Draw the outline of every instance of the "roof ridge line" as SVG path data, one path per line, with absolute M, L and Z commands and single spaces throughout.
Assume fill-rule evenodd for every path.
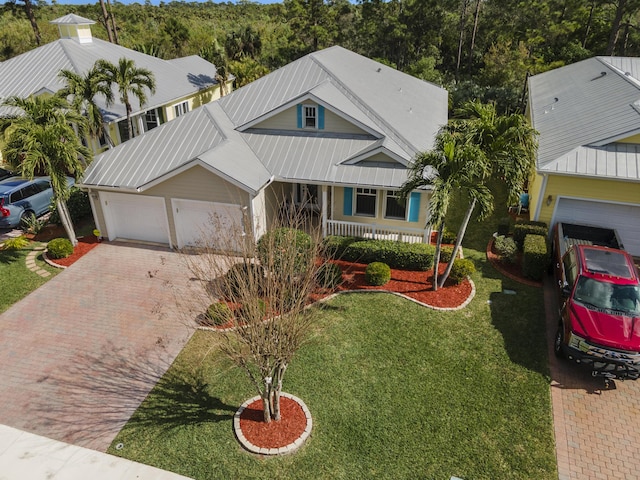
M 396 137 L 395 142 L 409 153 L 411 150 L 415 150 L 408 140 L 401 135 L 389 124 L 384 120 L 374 111 L 366 107 L 366 103 L 333 74 L 329 69 L 324 66 L 320 60 L 316 59 L 315 52 L 309 56 L 312 61 L 325 71 L 329 75 L 330 79 L 335 81 L 336 86 L 338 86 L 348 98 L 351 97 L 357 102 L 358 106 L 366 115 L 370 114 L 376 122 L 378 122 L 386 128 Z
M 78 66 L 75 61 L 74 61 L 67 48 L 66 47 L 65 42 L 62 41 L 65 39 L 58 39 L 57 41 L 53 42 L 59 44 L 64 53 L 64 54 L 69 62 L 72 66 L 76 74 L 80 75 L 84 72 L 81 72 Z
M 606 61 L 605 58 L 613 58 L 613 56 L 605 57 L 607 56 L 596 56 L 595 58 L 603 65 L 614 73 L 621 77 L 640 91 L 640 79 L 637 79 L 630 74 L 628 74 L 614 65 Z M 629 57 L 615 57 L 618 58 L 631 58 Z

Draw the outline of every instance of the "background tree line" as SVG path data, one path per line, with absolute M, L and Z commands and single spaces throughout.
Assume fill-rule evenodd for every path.
M 421 78 L 445 86 L 451 93 L 452 109 L 470 99 L 496 102 L 499 112 L 513 112 L 522 109 L 522 96 L 527 73 L 533 74 L 596 55 L 618 55 L 635 56 L 640 54 L 640 0 L 361 0 L 356 5 L 344 0 L 286 0 L 277 4 L 263 5 L 242 0 L 236 4 L 228 3 L 162 2 L 156 7 L 149 3 L 126 5 L 116 2 L 105 2 L 115 21 L 117 42 L 121 45 L 166 59 L 195 54 L 201 55 L 237 77 L 237 87 L 245 84 L 312 51 L 337 44 Z M 0 60 L 5 60 L 58 38 L 57 28 L 48 22 L 70 12 L 99 22 L 93 29 L 94 36 L 108 41 L 108 32 L 102 3 L 76 6 L 28 0 L 16 0 L 0 5 Z

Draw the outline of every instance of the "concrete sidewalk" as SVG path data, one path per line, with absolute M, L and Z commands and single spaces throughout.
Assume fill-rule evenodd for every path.
M 125 480 L 189 480 L 187 477 L 107 454 L 53 440 L 6 426 L 0 424 L 0 479 L 5 480 Z

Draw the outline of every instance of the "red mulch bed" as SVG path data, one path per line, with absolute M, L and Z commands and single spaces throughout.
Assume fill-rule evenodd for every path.
M 286 397 L 280 397 L 281 421 L 272 421 L 266 424 L 263 420 L 263 413 L 262 400 L 258 399 L 247 406 L 240 415 L 240 428 L 246 439 L 254 445 L 264 448 L 277 448 L 286 446 L 294 442 L 301 436 L 306 427 L 307 420 L 304 412 L 299 404 L 293 400 Z
M 50 262 L 62 266 L 67 267 L 73 264 L 80 258 L 89 251 L 96 247 L 99 243 L 93 235 L 89 237 L 84 237 L 78 238 L 78 244 L 75 246 L 73 254 L 68 257 L 59 259 L 54 259 L 48 258 Z
M 529 279 L 523 276 L 522 271 L 522 255 L 520 252 L 515 263 L 511 264 L 501 261 L 499 256 L 494 248 L 494 239 L 491 239 L 487 247 L 487 252 L 486 250 L 487 257 L 493 267 L 505 276 L 513 280 L 526 285 L 537 287 L 542 287 L 542 282 Z
M 443 288 L 433 291 L 433 270 L 426 271 L 391 270 L 391 280 L 383 286 L 372 286 L 367 284 L 365 280 L 365 270 L 367 265 L 342 261 L 335 261 L 343 269 L 343 283 L 337 291 L 360 290 L 384 290 L 403 294 L 422 303 L 439 308 L 454 308 L 463 304 L 471 294 L 472 290 L 471 283 L 468 279 L 457 285 L 448 279 Z M 441 263 L 438 270 L 441 275 L 446 268 L 446 263 Z

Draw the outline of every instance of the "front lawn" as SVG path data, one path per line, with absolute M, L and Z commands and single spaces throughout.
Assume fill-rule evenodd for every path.
M 26 258 L 33 248 L 42 244 L 31 242 L 28 248 L 20 250 L 0 250 L 0 313 L 5 311 L 12 305 L 55 276 L 60 270 L 49 266 L 43 261 L 41 252 L 36 259 L 36 264 L 41 268 L 51 273 L 51 276 L 44 278 L 26 268 Z
M 217 353 L 205 354 L 216 333 L 198 332 L 111 445 L 109 452 L 201 480 L 227 478 L 297 478 L 301 479 L 416 478 L 447 480 L 453 475 L 466 479 L 557 479 L 547 366 L 542 290 L 513 283 L 497 274 L 486 262 L 482 253 L 466 250 L 478 266 L 476 299 L 465 309 L 449 313 L 430 310 L 403 299 L 383 293 L 346 294 L 332 300 L 321 307 L 319 334 L 294 358 L 285 378 L 285 390 L 302 398 L 314 417 L 313 435 L 301 450 L 288 457 L 261 459 L 244 452 L 234 438 L 231 419 L 239 404 L 255 394 L 244 373 L 235 369 Z M 516 295 L 502 293 L 503 289 L 516 290 Z

